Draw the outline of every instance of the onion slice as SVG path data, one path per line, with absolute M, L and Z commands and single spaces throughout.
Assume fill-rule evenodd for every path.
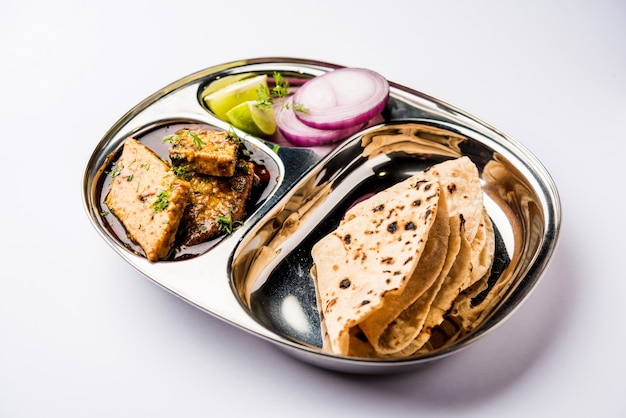
M 374 116 L 383 110 L 389 100 L 389 83 L 383 76 L 371 70 L 360 68 L 340 68 L 318 76 L 306 82 L 295 92 L 293 102 L 304 108 L 306 112 L 297 112 L 296 115 L 304 124 L 314 128 L 323 129 L 341 129 L 365 123 Z
M 311 127 L 302 123 L 296 115 L 298 112 L 294 111 L 292 102 L 293 96 L 285 99 L 284 103 L 277 105 L 274 110 L 277 128 L 288 141 L 294 145 L 305 147 L 324 145 L 340 141 L 349 137 L 360 130 L 366 123 L 362 123 L 340 129 L 319 129 Z

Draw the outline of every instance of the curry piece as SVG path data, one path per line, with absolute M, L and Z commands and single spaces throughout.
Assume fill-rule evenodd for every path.
M 238 141 L 226 132 L 210 131 L 199 129 L 194 130 L 182 129 L 170 137 L 171 146 L 169 153 L 173 166 L 187 166 L 188 171 L 207 175 L 223 177 L 230 177 L 235 174 L 239 145 Z
M 254 179 L 254 164 L 250 162 L 239 160 L 236 166 L 235 174 L 230 178 L 204 175 L 195 173 L 190 177 L 191 193 L 190 202 L 184 214 L 182 224 L 182 244 L 187 245 L 193 245 L 201 243 L 213 238 L 229 228 L 233 229 L 244 217 L 246 213 L 246 204 L 250 196 Z
M 165 259 L 173 246 L 179 225 L 190 195 L 190 183 L 177 177 L 171 170 L 169 165 L 143 144 L 132 138 L 128 138 L 125 142 L 122 154 L 111 174 L 113 178 L 111 188 L 104 202 L 124 226 L 130 239 L 141 247 L 150 261 Z

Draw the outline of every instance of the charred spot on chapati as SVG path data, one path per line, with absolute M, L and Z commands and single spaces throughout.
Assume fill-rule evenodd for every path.
M 350 279 L 346 278 L 340 282 L 339 287 L 342 289 L 346 289 L 350 287 L 351 283 Z
M 422 184 L 428 183 L 428 181 L 426 180 L 420 180 L 416 181 L 414 188 L 419 190 Z

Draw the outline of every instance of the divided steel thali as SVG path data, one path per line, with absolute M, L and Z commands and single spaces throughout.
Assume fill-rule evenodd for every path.
M 318 367 L 354 373 L 383 373 L 405 370 L 459 351 L 502 323 L 527 297 L 541 278 L 557 245 L 561 220 L 561 207 L 556 186 L 545 168 L 523 145 L 492 126 L 451 105 L 390 81 L 390 98 L 382 113 L 361 130 L 344 141 L 325 146 L 303 147 L 293 146 L 279 134 L 263 139 L 240 133 L 252 160 L 263 166 L 269 178 L 250 203 L 244 225 L 231 233 L 194 247 L 178 249 L 171 258 L 156 262 L 149 261 L 138 248 L 125 240 L 123 229 L 111 216 L 106 216 L 107 171 L 119 156 L 125 139 L 132 136 L 164 156 L 166 152 L 160 139 L 181 127 L 197 126 L 226 131 L 233 128 L 209 111 L 201 99 L 202 92 L 211 82 L 227 76 L 245 73 L 271 74 L 277 72 L 295 80 L 306 80 L 342 67 L 313 60 L 269 57 L 238 61 L 212 67 L 187 76 L 156 92 L 123 115 L 100 140 L 87 164 L 83 181 L 83 198 L 86 211 L 96 231 L 126 262 L 163 288 L 202 310 L 274 344 L 289 354 Z M 311 272 L 313 264 L 311 249 L 315 242 L 334 229 L 345 211 L 361 197 L 403 180 L 434 164 L 464 155 L 478 167 L 484 195 L 484 204 L 496 232 L 495 255 L 489 282 L 491 290 L 506 282 L 500 300 L 473 331 L 450 345 L 444 344 L 428 353 L 397 359 L 370 359 L 336 355 L 323 351 L 318 304 Z

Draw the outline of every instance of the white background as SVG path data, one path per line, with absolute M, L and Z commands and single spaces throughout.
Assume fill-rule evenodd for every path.
M 425 416 L 429 417 L 626 416 L 626 398 L 623 386 L 626 363 L 622 302 L 626 293 L 623 192 L 625 183 L 626 77 L 626 4 L 622 1 L 335 1 L 103 1 L 3 1 L 0 5 L 0 119 L 1 137 L 0 238 L 0 417 L 340 416 L 345 417 Z M 507 322 L 466 350 L 411 373 L 377 377 L 344 375 L 321 370 L 292 359 L 272 346 L 207 315 L 153 284 L 130 267 L 99 237 L 87 219 L 81 199 L 82 174 L 91 153 L 108 128 L 139 101 L 173 81 L 204 68 L 235 60 L 267 56 L 289 56 L 370 68 L 395 81 L 449 102 L 483 119 L 517 139 L 544 163 L 558 185 L 564 209 L 560 245 L 538 288 Z

